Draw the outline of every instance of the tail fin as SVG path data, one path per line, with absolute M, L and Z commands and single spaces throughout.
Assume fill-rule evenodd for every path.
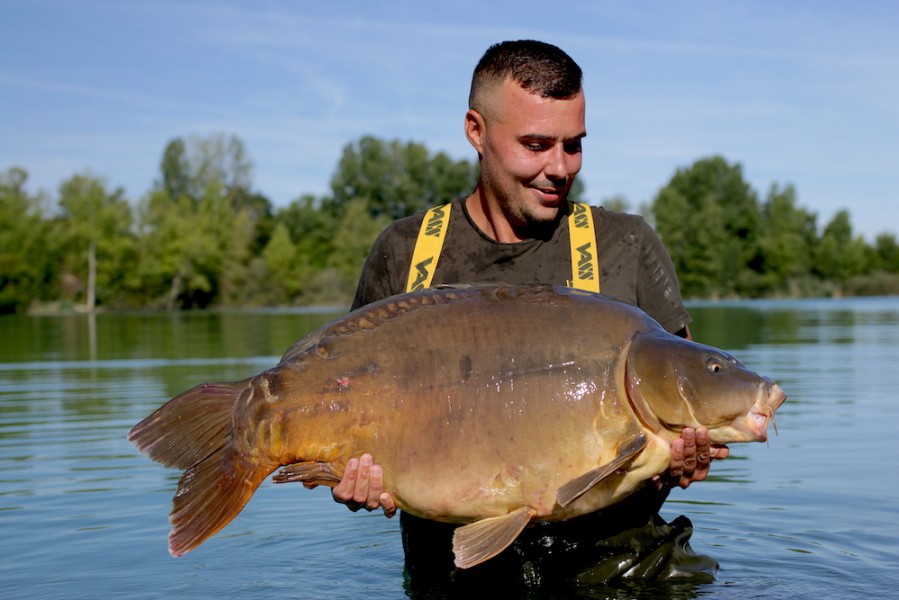
M 237 400 L 252 387 L 252 378 L 241 382 L 199 385 L 175 397 L 134 427 L 127 437 L 139 450 L 165 466 L 185 469 L 174 497 L 170 520 L 172 527 L 169 538 L 169 551 L 174 556 L 180 556 L 198 546 L 230 522 L 243 508 L 260 484 L 279 465 L 262 463 L 241 448 L 236 436 L 233 417 Z

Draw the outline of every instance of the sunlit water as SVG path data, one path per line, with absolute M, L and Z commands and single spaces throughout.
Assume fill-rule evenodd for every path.
M 130 427 L 176 393 L 198 382 L 240 379 L 273 365 L 290 342 L 337 314 L 260 310 L 256 312 L 118 315 L 47 317 L 0 316 L 0 595 L 11 598 L 404 598 L 399 522 L 374 514 L 353 514 L 332 502 L 328 490 L 264 484 L 236 520 L 197 550 L 178 560 L 166 551 L 167 515 L 179 474 L 140 456 L 125 438 Z M 862 299 L 838 301 L 797 301 L 691 305 L 696 339 L 728 350 L 756 370 L 777 380 L 790 396 L 777 415 L 778 434 L 766 444 L 734 445 L 731 459 L 714 464 L 713 479 L 673 493 L 662 512 L 668 520 L 685 513 L 694 522 L 693 549 L 717 558 L 721 568 L 715 582 L 689 585 L 666 582 L 634 583 L 582 590 L 583 598 L 892 598 L 899 581 L 899 299 Z M 540 598 L 562 597 L 544 589 Z

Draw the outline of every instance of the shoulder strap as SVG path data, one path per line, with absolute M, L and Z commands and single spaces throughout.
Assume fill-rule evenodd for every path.
M 443 205 L 432 208 L 426 212 L 415 245 L 406 286 L 406 292 L 416 291 L 430 287 L 448 227 L 451 205 L 448 203 Z
M 569 287 L 595 292 L 600 292 L 599 270 L 594 222 L 591 208 L 585 203 L 569 202 L 570 208 L 568 217 L 571 259 L 571 267 L 572 277 L 569 283 Z

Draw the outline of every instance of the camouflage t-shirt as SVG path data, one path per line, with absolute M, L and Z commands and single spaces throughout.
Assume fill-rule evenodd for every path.
M 526 284 L 565 284 L 572 277 L 568 222 L 564 215 L 545 232 L 545 237 L 514 243 L 500 243 L 486 236 L 473 222 L 461 197 L 453 201 L 446 236 L 431 285 L 493 283 Z M 657 235 L 641 217 L 592 207 L 597 240 L 601 293 L 639 307 L 655 319 L 668 331 L 677 332 L 692 321 L 682 302 L 678 280 L 670 258 Z M 417 238 L 424 215 L 420 214 L 394 222 L 383 231 L 375 242 L 366 260 L 353 305 L 356 308 L 404 291 Z

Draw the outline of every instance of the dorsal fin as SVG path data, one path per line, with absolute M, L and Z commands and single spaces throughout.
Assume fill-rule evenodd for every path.
M 513 299 L 531 297 L 536 301 L 545 296 L 557 297 L 558 295 L 553 286 L 539 284 L 533 285 L 486 284 L 441 285 L 420 291 L 395 295 L 356 309 L 342 318 L 333 321 L 312 332 L 287 349 L 281 359 L 281 363 L 296 361 L 301 355 L 311 352 L 317 352 L 323 356 L 327 355 L 328 339 L 353 334 L 359 331 L 375 329 L 385 322 L 391 321 L 402 315 L 427 306 L 457 302 L 483 300 L 506 301 Z

